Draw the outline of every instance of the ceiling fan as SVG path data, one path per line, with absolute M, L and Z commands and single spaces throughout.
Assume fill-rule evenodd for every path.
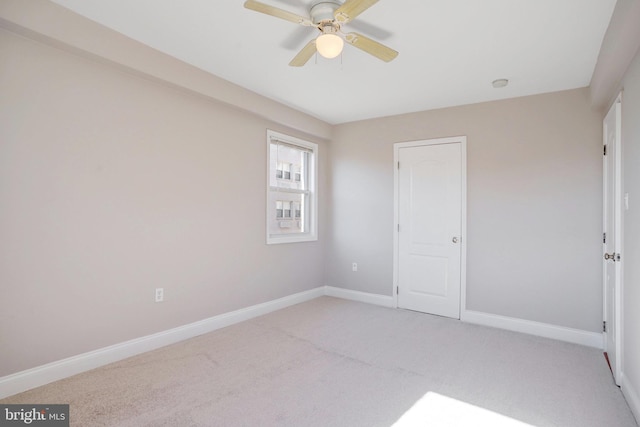
M 317 1 L 312 6 L 308 18 L 253 0 L 247 0 L 244 4 L 245 8 L 286 20 L 303 26 L 314 27 L 322 33 L 316 38 L 310 41 L 293 59 L 288 65 L 298 67 L 305 65 L 316 52 L 327 58 L 333 58 L 339 55 L 342 51 L 345 41 L 349 44 L 386 62 L 393 60 L 397 56 L 398 52 L 384 45 L 355 32 L 343 33 L 341 29 L 342 25 L 347 24 L 379 0 L 347 0 L 342 4 L 336 1 Z

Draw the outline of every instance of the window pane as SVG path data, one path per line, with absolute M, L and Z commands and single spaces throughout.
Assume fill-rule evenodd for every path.
M 283 145 L 275 142 L 270 142 L 270 186 L 284 188 L 302 190 L 308 190 L 308 179 L 304 177 L 308 172 L 308 164 L 311 153 L 306 149 L 302 147 L 298 149 L 290 145 Z
M 286 192 L 282 192 L 275 190 L 269 191 L 269 202 L 271 206 L 276 207 L 270 211 L 273 212 L 268 224 L 268 230 L 270 235 L 297 234 L 308 233 L 310 228 L 308 220 L 303 213 L 303 208 L 304 200 L 308 199 L 308 195 Z
M 277 144 L 269 144 L 269 186 L 274 187 L 272 186 L 277 186 L 277 175 L 280 174 L 281 176 L 281 168 L 278 168 L 279 164 L 278 165 Z
M 267 190 L 267 243 L 282 243 L 317 240 L 315 214 L 317 210 L 315 203 L 317 199 L 315 184 L 317 177 L 316 151 L 318 145 L 268 130 L 267 132 L 269 176 Z

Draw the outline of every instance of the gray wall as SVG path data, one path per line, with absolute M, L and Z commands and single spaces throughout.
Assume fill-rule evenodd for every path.
M 121 70 L 111 66 L 0 30 L 0 301 L 0 376 L 114 344 L 323 285 L 324 223 L 321 210 L 320 241 L 293 245 L 265 245 L 266 128 L 302 137 L 310 137 L 255 115 Z M 319 138 L 309 138 L 320 145 L 320 200 L 325 202 L 327 144 Z M 154 288 L 164 287 L 165 303 L 154 303 Z
M 349 289 L 385 295 L 392 295 L 393 265 L 393 142 L 461 135 L 468 136 L 468 226 L 467 309 L 597 332 L 601 330 L 602 312 L 601 253 L 602 183 L 601 124 L 600 115 L 589 108 L 587 89 L 555 93 L 465 106 L 351 123 L 335 126 L 330 159 L 331 194 L 329 251 L 327 257 L 327 284 Z M 350 271 L 354 260 L 360 266 L 357 273 Z
M 640 417 L 640 262 L 640 194 L 640 50 L 627 71 L 622 84 L 623 93 L 622 110 L 623 177 L 624 185 L 623 192 L 629 193 L 629 210 L 624 212 L 623 221 L 624 226 L 623 239 L 624 272 L 623 313 L 624 333 L 622 362 L 623 380 L 622 388 L 626 395 L 631 391 L 636 400 L 634 409 L 637 418 Z

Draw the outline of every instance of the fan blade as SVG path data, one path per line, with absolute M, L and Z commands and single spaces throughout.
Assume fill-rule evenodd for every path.
M 345 36 L 345 41 L 350 44 L 382 60 L 386 62 L 389 62 L 397 57 L 398 52 L 386 46 L 371 39 L 356 33 L 347 33 Z
M 247 0 L 244 4 L 245 8 L 276 17 L 295 23 L 306 26 L 315 26 L 311 21 L 311 20 L 290 12 L 253 0 Z
M 316 41 L 317 40 L 313 39 L 295 56 L 289 64 L 290 66 L 299 67 L 304 66 L 313 55 L 317 52 L 316 45 Z
M 360 14 L 370 7 L 375 4 L 379 0 L 348 0 L 334 12 L 334 16 L 339 23 L 345 24 L 351 21 Z

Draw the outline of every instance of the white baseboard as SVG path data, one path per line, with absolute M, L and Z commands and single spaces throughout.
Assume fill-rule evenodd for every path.
M 636 419 L 636 423 L 637 421 L 640 425 L 640 394 L 638 394 L 638 390 L 628 381 L 626 377 L 623 372 L 620 379 L 620 384 L 622 392 L 630 408 Z
M 319 287 L 314 289 L 216 316 L 162 332 L 146 336 L 68 358 L 23 371 L 0 378 L 0 399 L 43 385 L 133 356 L 203 334 L 290 306 L 325 295 L 325 287 Z
M 325 286 L 325 295 L 339 298 L 352 300 L 386 307 L 395 308 L 394 298 L 391 296 L 387 296 L 352 290 L 351 290 L 329 286 Z
M 462 312 L 461 321 L 487 326 L 544 337 L 568 342 L 593 347 L 599 349 L 603 349 L 603 337 L 601 333 L 597 333 L 532 321 L 491 314 L 467 310 Z
M 534 335 L 592 347 L 603 350 L 603 334 L 538 322 L 467 310 L 462 312 L 461 320 L 466 322 Z M 329 286 L 325 286 L 325 295 L 340 298 L 352 300 L 386 307 L 395 308 L 395 301 L 393 297 Z
M 393 297 L 329 286 L 325 286 L 216 316 L 186 325 L 82 354 L 23 371 L 0 378 L 0 399 L 111 363 L 225 327 L 325 295 L 387 307 L 394 308 L 396 303 Z M 546 337 L 602 349 L 603 341 L 601 334 L 508 317 L 472 311 L 463 311 L 461 321 Z M 637 391 L 626 381 L 622 387 L 630 406 L 638 419 L 640 406 Z

